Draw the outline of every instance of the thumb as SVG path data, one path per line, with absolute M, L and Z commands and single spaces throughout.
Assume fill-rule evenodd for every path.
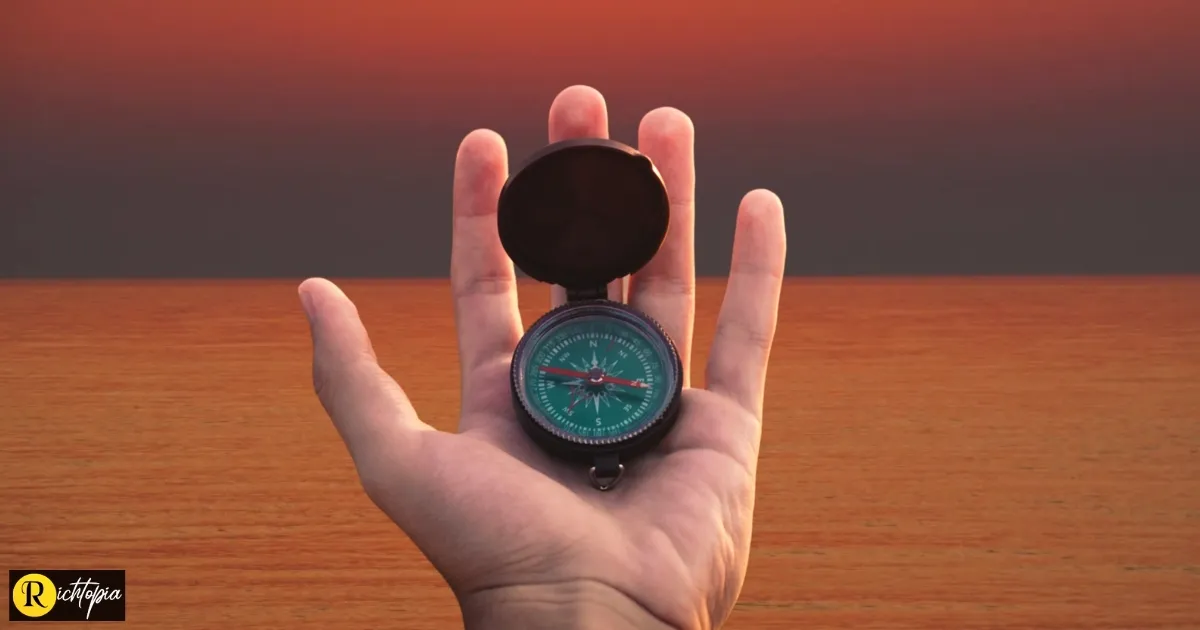
M 313 383 L 316 394 L 346 444 L 367 494 L 379 505 L 390 484 L 421 473 L 422 438 L 434 429 L 419 420 L 409 400 L 397 383 L 380 367 L 356 307 L 337 286 L 325 279 L 313 278 L 305 281 L 298 288 L 300 299 L 310 324 L 313 346 Z

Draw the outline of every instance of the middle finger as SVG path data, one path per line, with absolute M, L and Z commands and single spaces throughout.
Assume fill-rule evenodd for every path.
M 606 103 L 599 91 L 587 86 L 578 85 L 567 88 L 560 92 L 551 105 L 548 122 L 550 143 L 565 140 L 579 138 L 608 138 L 608 121 Z M 627 278 L 619 278 L 610 283 L 608 289 L 608 299 L 624 303 L 626 295 Z M 551 287 L 551 308 L 562 305 L 566 300 L 566 293 L 563 287 L 555 285 Z

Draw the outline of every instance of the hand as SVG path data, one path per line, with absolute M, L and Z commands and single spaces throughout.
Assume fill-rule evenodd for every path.
M 312 328 L 315 390 L 347 446 L 367 495 L 408 534 L 444 577 L 458 598 L 467 628 L 716 628 L 729 616 L 744 581 L 749 552 L 766 369 L 776 323 L 786 249 L 782 206 L 775 194 L 760 190 L 745 195 L 738 213 L 732 267 L 702 390 L 688 386 L 695 296 L 693 124 L 682 112 L 664 107 L 646 114 L 640 125 L 638 144 L 663 173 L 671 203 L 671 228 L 659 253 L 644 270 L 610 285 L 610 298 L 628 301 L 660 322 L 677 344 L 685 367 L 682 409 L 677 425 L 656 450 L 632 463 L 620 485 L 608 493 L 595 490 L 580 467 L 561 464 L 538 450 L 521 430 L 512 410 L 508 376 L 512 351 L 523 333 L 513 266 L 497 238 L 497 198 L 507 176 L 506 146 L 498 135 L 485 129 L 468 134 L 458 150 L 454 184 L 452 278 L 462 377 L 462 414 L 457 434 L 440 432 L 421 422 L 402 389 L 379 366 L 353 303 L 329 281 L 310 278 L 298 289 Z M 550 108 L 549 140 L 607 136 L 607 111 L 601 94 L 579 85 L 561 92 Z M 555 306 L 565 299 L 557 286 L 551 292 Z

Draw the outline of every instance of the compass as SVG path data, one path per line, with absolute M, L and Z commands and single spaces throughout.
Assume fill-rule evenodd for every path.
M 627 463 L 657 445 L 676 423 L 682 382 L 682 363 L 673 341 L 653 318 L 625 304 L 607 299 L 607 283 L 640 270 L 658 252 L 669 226 L 669 204 L 663 180 L 649 158 L 626 145 L 612 140 L 589 138 L 553 143 L 535 154 L 507 180 L 498 200 L 499 237 L 514 264 L 533 279 L 565 287 L 567 302 L 540 317 L 524 334 L 513 355 L 511 371 L 512 400 L 519 422 L 536 444 L 551 455 L 587 467 L 590 482 L 601 491 L 611 489 L 622 478 Z

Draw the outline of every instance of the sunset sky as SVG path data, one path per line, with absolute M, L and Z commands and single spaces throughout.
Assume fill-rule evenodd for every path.
M 788 210 L 791 273 L 973 273 L 1199 271 L 1200 193 L 1200 3 L 1187 0 L 958 0 L 710 2 L 255 1 L 207 0 L 202 2 L 5 0 L 0 12 L 0 227 L 0 275 L 441 275 L 448 262 L 450 176 L 456 143 L 471 128 L 491 127 L 507 138 L 513 162 L 545 142 L 546 109 L 559 89 L 582 82 L 600 89 L 609 101 L 613 137 L 634 144 L 638 117 L 653 107 L 671 104 L 689 113 L 697 125 L 699 260 L 702 274 L 725 271 L 737 199 L 755 186 L 776 189 Z

